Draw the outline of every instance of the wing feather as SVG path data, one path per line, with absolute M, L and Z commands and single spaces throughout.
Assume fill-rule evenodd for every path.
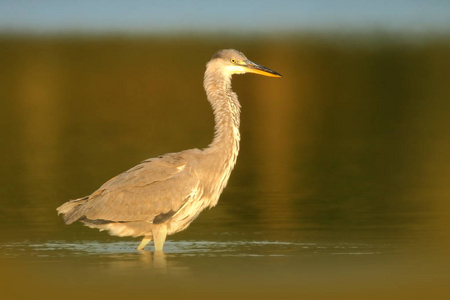
M 199 181 L 196 175 L 191 170 L 182 156 L 174 154 L 170 154 L 153 159 L 149 159 L 108 181 L 92 194 L 88 198 L 85 202 L 66 214 L 65 218 L 66 222 L 71 223 L 83 217 L 92 220 L 104 220 L 116 222 L 143 221 L 152 222 L 157 216 L 175 214 L 195 193 L 199 186 Z

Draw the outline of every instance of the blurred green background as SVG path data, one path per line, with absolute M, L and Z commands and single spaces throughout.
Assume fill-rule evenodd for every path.
M 46 1 L 22 8 L 16 2 L 2 1 L 0 48 L 0 126 L 2 166 L 0 170 L 0 262 L 2 266 L 2 296 L 15 299 L 42 298 L 161 298 L 198 297 L 223 299 L 238 298 L 308 297 L 314 299 L 421 299 L 448 295 L 450 189 L 447 181 L 450 176 L 450 40 L 444 2 L 397 1 L 389 6 L 366 7 L 343 0 L 338 8 L 326 2 L 299 1 L 298 7 L 285 0 L 274 7 L 270 2 L 230 3 L 226 6 L 194 0 L 191 7 L 172 1 L 149 9 L 146 2 L 137 1 L 134 7 L 113 1 L 102 13 L 103 1 L 66 7 Z M 206 63 L 217 50 L 232 47 L 245 53 L 249 59 L 278 71 L 285 77 L 277 79 L 249 75 L 233 77 L 233 87 L 242 104 L 242 142 L 238 163 L 217 207 L 204 213 L 186 230 L 169 238 L 164 259 L 135 252 L 137 239 L 115 238 L 77 224 L 65 226 L 55 210 L 62 202 L 89 194 L 110 178 L 149 157 L 185 149 L 207 147 L 213 136 L 213 117 L 201 84 Z M 155 28 L 148 24 L 134 27 L 131 16 L 161 25 Z M 294 21 L 308 13 L 309 21 Z M 253 8 L 255 17 L 245 18 Z M 284 18 L 280 26 L 271 25 Z M 365 18 L 355 20 L 354 13 Z

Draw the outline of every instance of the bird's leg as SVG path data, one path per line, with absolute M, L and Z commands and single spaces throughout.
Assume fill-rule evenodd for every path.
M 146 245 L 152 240 L 152 236 L 145 236 L 137 248 L 137 250 L 143 250 Z
M 155 252 L 158 252 L 163 250 L 163 248 L 167 234 L 167 226 L 163 224 L 160 225 L 155 227 L 152 232 L 153 234 L 155 250 Z

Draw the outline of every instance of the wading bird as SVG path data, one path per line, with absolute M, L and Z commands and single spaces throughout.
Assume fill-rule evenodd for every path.
M 215 122 L 215 134 L 212 143 L 204 150 L 194 149 L 164 155 L 146 160 L 125 172 L 109 180 L 89 196 L 67 202 L 57 208 L 58 214 L 63 214 L 65 223 L 69 224 L 80 221 L 89 227 L 109 231 L 111 235 L 121 236 L 144 237 L 137 249 L 142 250 L 153 238 L 155 251 L 162 251 L 166 236 L 184 230 L 199 214 L 204 209 L 214 207 L 217 203 L 220 195 L 226 185 L 237 158 L 239 147 L 240 104 L 236 95 L 231 89 L 231 78 L 233 74 L 254 73 L 274 77 L 282 77 L 279 73 L 249 61 L 243 53 L 232 49 L 218 51 L 207 64 L 204 79 L 204 88 L 213 110 Z

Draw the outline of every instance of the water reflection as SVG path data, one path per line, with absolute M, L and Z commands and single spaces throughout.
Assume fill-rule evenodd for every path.
M 87 241 L 50 241 L 42 243 L 35 243 L 27 241 L 0 245 L 0 260 L 8 259 L 17 259 L 21 262 L 27 262 L 32 265 L 41 264 L 52 266 L 57 265 L 61 262 L 77 263 L 90 268 L 96 265 L 101 267 L 111 274 L 147 271 L 155 276 L 170 276 L 169 278 L 207 277 L 216 273 L 214 266 L 223 271 L 234 265 L 244 268 L 243 272 L 252 274 L 252 267 L 258 267 L 264 266 L 271 268 L 278 266 L 297 264 L 297 260 L 306 261 L 313 259 L 328 260 L 333 256 L 340 257 L 350 257 L 357 256 L 362 257 L 361 261 L 373 261 L 377 257 L 385 257 L 398 253 L 399 249 L 393 245 L 361 244 L 340 243 L 336 244 L 328 244 L 293 242 L 247 241 L 218 242 L 204 241 L 187 241 L 167 242 L 165 253 L 135 250 L 136 242 L 110 242 L 106 243 Z
M 119 299 L 124 296 L 123 288 L 131 290 L 127 293 L 142 300 L 147 293 L 161 295 L 170 294 L 169 299 L 201 293 L 198 298 L 209 298 L 226 299 L 231 294 L 240 300 L 258 294 L 260 300 L 282 295 L 288 297 L 314 295 L 319 299 L 327 299 L 330 293 L 348 299 L 359 299 L 353 292 L 356 287 L 359 295 L 388 290 L 393 299 L 406 299 L 414 294 L 408 282 L 416 282 L 425 276 L 431 281 L 420 284 L 420 296 L 440 287 L 446 278 L 443 272 L 445 267 L 424 265 L 418 259 L 413 266 L 410 260 L 404 261 L 403 250 L 391 244 L 320 243 L 252 241 L 219 242 L 193 241 L 166 242 L 167 253 L 160 256 L 148 251 L 135 251 L 136 242 L 119 242 L 65 241 L 61 240 L 39 243 L 19 242 L 0 245 L 1 260 L 4 268 L 10 275 L 19 272 L 20 276 L 9 278 L 10 287 L 18 287 L 22 281 L 30 282 L 31 287 L 46 286 L 51 281 L 53 288 L 42 291 L 41 295 L 63 297 L 69 289 L 72 297 L 107 295 L 111 299 Z M 31 296 L 31 291 L 21 290 L 13 295 Z

